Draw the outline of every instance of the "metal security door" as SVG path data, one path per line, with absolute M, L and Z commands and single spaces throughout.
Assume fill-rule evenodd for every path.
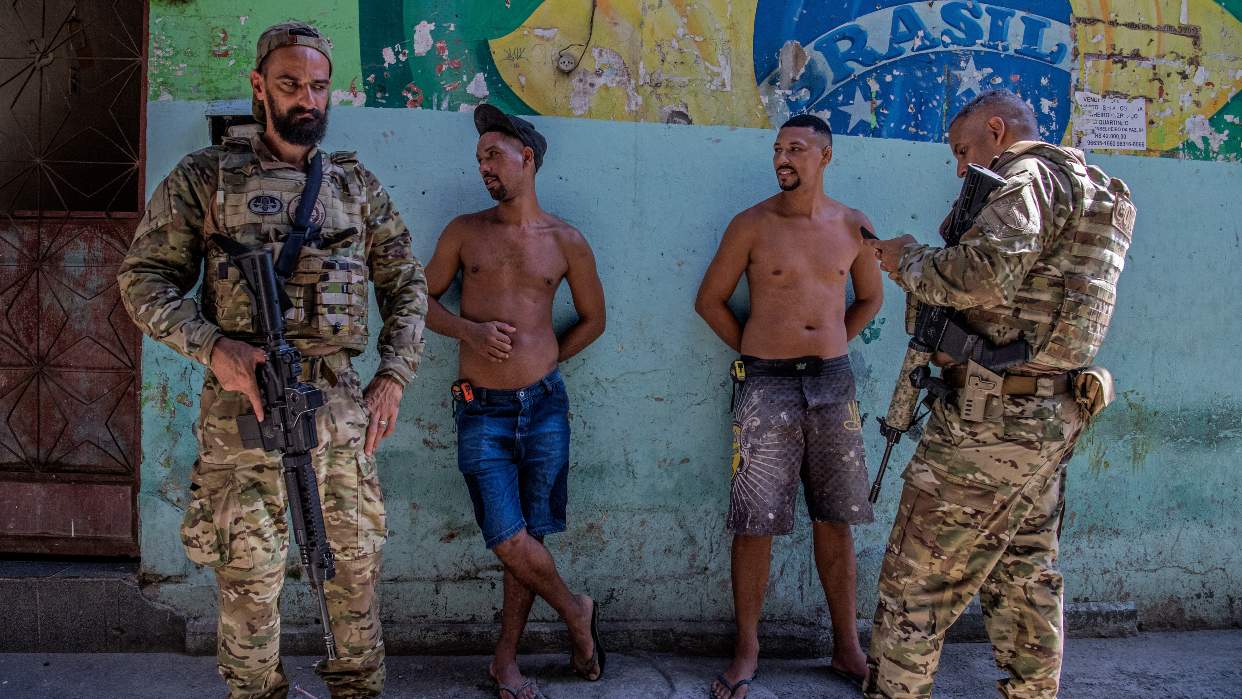
M 140 455 L 139 430 L 140 336 L 120 303 L 115 275 L 142 210 L 145 117 L 146 3 L 140 0 L 6 0 L 0 4 L 0 553 L 130 556 L 138 554 L 136 498 Z

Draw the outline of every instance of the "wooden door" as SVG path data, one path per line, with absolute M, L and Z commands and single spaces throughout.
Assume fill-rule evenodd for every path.
M 143 207 L 147 3 L 140 0 L 6 0 L 0 3 L 0 553 L 133 556 L 138 554 L 136 495 L 139 483 L 141 338 L 120 303 L 115 275 Z

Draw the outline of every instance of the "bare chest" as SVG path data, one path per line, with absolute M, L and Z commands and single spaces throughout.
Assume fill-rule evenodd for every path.
M 749 284 L 791 286 L 812 283 L 844 284 L 848 278 L 850 268 L 859 251 L 859 244 L 843 230 L 793 230 L 771 231 L 760 235 L 752 248 L 747 272 Z
M 480 235 L 463 245 L 461 258 L 464 279 L 476 285 L 508 289 L 555 289 L 567 272 L 567 262 L 556 241 L 549 236 L 492 236 Z

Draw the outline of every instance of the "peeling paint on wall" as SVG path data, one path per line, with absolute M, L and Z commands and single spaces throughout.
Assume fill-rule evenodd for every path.
M 1135 154 L 1159 155 L 1163 154 L 1201 159 L 1238 160 L 1242 155 L 1242 130 L 1227 118 L 1242 112 L 1238 94 L 1242 87 L 1242 2 L 1235 0 L 1146 0 L 1142 2 L 1110 3 L 1097 0 L 1073 0 L 1079 62 L 1077 85 L 1096 94 L 1125 98 L 1140 97 L 1147 101 L 1148 127 L 1147 150 Z
M 250 96 L 249 74 L 254 65 L 255 45 L 259 34 L 271 24 L 295 18 L 310 22 L 326 33 L 333 42 L 333 83 L 338 88 L 360 81 L 358 5 L 327 0 L 304 0 L 296 4 L 275 2 L 257 3 L 252 0 L 200 0 L 194 1 L 152 0 L 150 4 L 148 82 L 148 99 L 153 100 L 217 100 L 243 98 Z M 351 95 L 350 104 L 356 104 L 360 101 Z
M 334 104 L 460 111 L 486 101 L 512 113 L 575 116 L 612 120 L 761 127 L 780 123 L 794 112 L 821 114 L 839 133 L 941 142 L 948 117 L 980 91 L 1001 85 L 1016 90 L 1031 102 L 1045 139 L 1075 143 L 1073 92 L 1146 101 L 1146 149 L 1128 153 L 1214 160 L 1239 160 L 1242 146 L 1242 0 L 1141 0 L 1119 4 L 1094 0 L 963 0 L 836 2 L 832 0 L 593 0 L 455 0 L 370 0 L 353 4 L 315 0 L 298 5 L 296 15 L 320 26 L 334 40 L 335 83 L 359 86 L 334 91 Z M 265 26 L 295 13 L 242 0 L 181 2 L 155 0 L 151 7 L 150 100 L 245 98 L 255 37 Z

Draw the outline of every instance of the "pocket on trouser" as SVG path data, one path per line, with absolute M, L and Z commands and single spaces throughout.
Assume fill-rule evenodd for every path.
M 241 393 L 222 389 L 217 378 L 209 370 L 205 377 L 200 399 L 199 416 L 196 427 L 201 459 L 207 464 L 235 464 L 239 462 L 250 462 L 266 458 L 262 449 L 248 449 L 242 444 L 237 416 L 252 412 L 249 402 Z
M 370 418 L 360 378 L 351 363 L 339 363 L 338 359 L 346 356 L 343 352 L 326 358 L 316 385 L 324 392 L 325 406 L 318 411 L 317 420 L 319 447 L 324 453 L 337 452 L 351 453 L 364 447 Z
M 218 567 L 228 562 L 228 527 L 217 524 L 229 522 L 237 508 L 236 494 L 230 487 L 221 492 L 212 492 L 195 483 L 191 488 L 192 498 L 187 507 L 182 522 L 180 535 L 187 557 L 196 564 L 212 567 Z
M 910 575 L 941 579 L 946 586 L 965 577 L 972 560 L 985 546 L 983 538 L 994 527 L 999 497 L 995 491 L 933 468 L 924 468 L 906 472 L 907 483 L 898 511 L 897 521 L 903 523 L 900 532 L 895 526 L 885 557 L 894 557 L 907 568 Z M 996 546 L 1004 545 L 997 540 Z
M 386 515 L 380 483 L 374 459 L 361 452 L 346 450 L 329 450 L 325 456 L 328 461 L 324 469 L 324 480 L 321 489 L 325 526 L 332 549 L 338 559 L 353 560 L 373 554 L 380 550 L 387 536 Z
M 245 570 L 267 566 L 283 558 L 286 547 L 282 507 L 275 502 L 279 494 L 272 494 L 266 498 L 258 484 L 242 485 L 232 474 L 233 466 L 200 463 L 196 467 L 197 474 L 191 490 L 193 494 L 182 522 L 181 539 L 188 558 L 195 563 L 211 567 L 225 566 Z

